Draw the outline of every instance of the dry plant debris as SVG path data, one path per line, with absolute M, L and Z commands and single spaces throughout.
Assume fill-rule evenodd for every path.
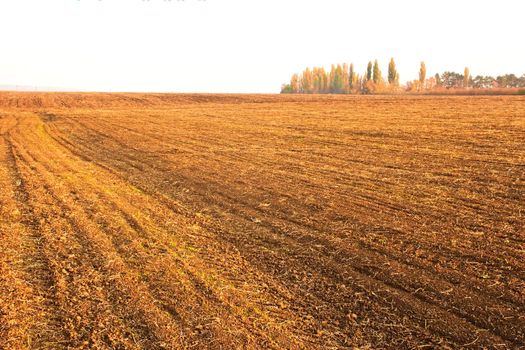
M 323 96 L 0 93 L 0 349 L 357 349 L 468 348 L 515 349 L 525 346 L 525 97 L 441 97 Z

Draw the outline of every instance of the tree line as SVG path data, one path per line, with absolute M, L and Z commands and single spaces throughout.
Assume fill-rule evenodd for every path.
M 428 77 L 425 63 L 421 61 L 418 79 L 409 81 L 404 85 L 400 85 L 400 78 L 393 57 L 388 64 L 386 80 L 383 76 L 377 59 L 368 63 L 365 71 L 361 75 L 356 71 L 353 64 L 332 64 L 329 72 L 323 67 L 306 68 L 301 74 L 293 74 L 288 84 L 282 84 L 281 93 L 326 94 L 359 94 L 401 92 L 417 92 L 454 89 L 488 89 L 525 88 L 525 74 L 519 77 L 513 74 L 507 74 L 495 77 L 478 75 L 472 76 L 468 67 L 465 68 L 463 74 L 447 71 L 441 74 L 437 73 L 433 76 Z

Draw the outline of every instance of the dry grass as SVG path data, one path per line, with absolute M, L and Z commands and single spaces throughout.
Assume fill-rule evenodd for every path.
M 518 348 L 525 345 L 525 97 L 381 97 L 323 96 L 0 93 L 0 349 L 67 349 L 98 348 L 133 349 L 234 348 L 314 349 L 367 348 Z

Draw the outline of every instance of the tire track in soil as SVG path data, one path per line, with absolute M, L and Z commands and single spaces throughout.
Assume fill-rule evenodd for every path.
M 41 228 L 37 217 L 29 200 L 29 194 L 26 182 L 21 172 L 11 139 L 9 135 L 3 138 L 6 145 L 6 165 L 11 178 L 16 202 L 21 215 L 20 223 L 25 227 L 20 254 L 24 257 L 20 259 L 25 262 L 24 275 L 27 284 L 31 286 L 35 310 L 27 336 L 27 345 L 32 348 L 47 349 L 66 349 L 67 337 L 62 328 L 63 320 L 59 299 L 56 294 L 56 273 L 51 264 L 45 248 L 47 242 L 40 232 Z
M 73 203 L 68 204 L 62 211 L 71 211 L 76 213 L 76 217 L 81 216 L 77 213 L 85 208 L 90 208 L 89 213 L 85 211 L 90 221 L 96 222 L 105 233 L 110 237 L 114 244 L 114 248 L 118 251 L 127 263 L 130 268 L 139 269 L 144 267 L 145 260 L 140 260 L 141 253 L 125 242 L 129 239 L 124 237 L 122 232 L 117 232 L 109 228 L 114 225 L 114 222 L 110 223 L 94 216 L 92 212 L 116 212 L 121 214 L 125 213 L 116 204 L 112 203 L 110 208 L 104 207 L 98 208 L 97 203 L 86 201 L 81 194 L 81 188 L 76 188 L 75 198 L 82 204 L 78 207 Z M 214 300 L 215 303 L 219 302 L 213 291 L 206 287 L 194 274 L 187 272 L 196 290 L 201 290 L 200 293 L 204 295 L 203 299 Z M 139 227 L 127 213 L 123 219 L 138 233 L 141 238 L 145 238 L 146 232 Z M 56 173 L 60 174 L 64 170 L 47 168 L 46 170 L 40 170 L 39 173 L 48 172 L 46 178 L 52 176 Z M 97 193 L 96 189 L 93 195 L 97 202 L 106 202 L 102 193 Z M 54 193 L 50 187 L 50 183 L 56 183 L 60 181 L 50 179 L 44 186 L 49 193 Z M 46 167 L 44 159 L 33 160 L 30 163 L 37 163 L 41 167 Z M 206 344 L 207 338 L 202 339 L 205 334 L 201 334 L 199 343 Z M 184 290 L 180 291 L 173 291 L 172 294 L 178 294 L 183 296 Z M 271 345 L 272 339 L 266 339 L 265 342 Z M 56 194 L 53 196 L 56 202 L 60 202 Z M 80 170 L 73 164 L 71 169 Z M 264 339 L 264 334 L 259 332 L 260 337 Z M 90 197 L 89 193 L 94 191 L 88 191 L 85 196 Z M 228 329 L 236 329 L 233 325 Z M 63 201 L 59 206 L 66 205 Z M 84 224 L 84 229 L 90 225 Z M 58 158 L 57 152 L 60 150 L 56 150 L 55 154 Z M 60 163 L 60 167 L 67 165 Z M 215 339 L 208 339 L 209 342 Z M 81 226 L 76 223 L 76 227 Z M 185 315 L 191 317 L 191 315 L 187 314 Z M 169 267 L 169 264 L 164 265 Z
M 519 331 L 525 328 L 525 323 L 517 318 L 521 305 L 517 299 L 515 303 L 502 303 L 501 295 L 495 292 L 488 296 L 497 298 L 497 303 L 491 298 L 485 296 L 486 290 L 467 288 L 456 283 L 451 284 L 432 277 L 439 271 L 418 266 L 411 266 L 401 257 L 396 256 L 391 253 L 377 252 L 371 249 L 364 250 L 334 242 L 331 236 L 325 234 L 316 227 L 308 226 L 305 231 L 300 224 L 281 218 L 273 212 L 268 215 L 261 212 L 253 203 L 249 203 L 215 191 L 222 197 L 214 204 L 223 203 L 230 203 L 232 208 L 231 212 L 249 222 L 250 218 L 257 217 L 263 220 L 259 225 L 268 226 L 269 232 L 276 232 L 296 240 L 302 245 L 315 247 L 320 244 L 323 248 L 319 255 L 332 258 L 334 262 L 344 266 L 350 259 L 352 266 L 372 277 L 397 289 L 402 289 L 410 293 L 414 293 L 416 297 L 467 320 L 479 328 L 487 328 L 510 341 L 518 340 L 523 342 L 523 333 Z M 394 270 L 407 272 L 396 278 L 389 277 L 390 273 L 379 266 L 391 265 L 400 265 Z M 483 309 L 485 305 L 497 306 L 501 309 L 496 312 L 489 312 Z M 447 290 L 454 287 L 454 292 L 445 294 L 439 292 Z M 404 280 L 398 280 L 401 277 L 412 276 Z M 419 291 L 427 288 L 425 295 Z M 506 310 L 507 315 L 498 313 Z M 294 232 L 293 237 L 287 232 Z M 300 239 L 294 238 L 299 233 Z M 419 271 L 413 274 L 414 268 Z M 512 317 L 508 316 L 510 309 Z M 429 285 L 429 281 L 436 285 Z M 521 340 L 514 339 L 521 336 Z M 513 322 L 507 321 L 514 318 Z
M 175 211 L 180 211 L 180 208 L 178 208 L 170 201 L 169 201 L 165 204 L 169 205 L 170 208 Z M 89 159 L 91 158 L 87 158 L 83 155 L 79 154 L 78 156 L 81 156 L 84 160 L 89 161 L 93 161 Z M 152 195 L 156 198 L 160 197 L 158 195 L 160 194 L 154 194 L 156 195 Z M 319 335 L 314 332 L 315 337 L 319 337 Z M 114 172 L 110 167 L 109 169 L 113 174 Z M 69 151 L 75 152 L 77 152 L 73 149 L 72 149 Z M 114 174 L 120 178 L 120 177 L 118 173 Z M 103 165 L 102 165 L 105 169 L 107 167 Z M 162 199 L 162 194 L 161 197 Z
M 62 222 L 62 229 L 70 233 L 65 244 L 67 251 L 66 256 L 74 256 L 75 262 L 67 264 L 62 270 L 66 276 L 61 298 L 69 305 L 62 307 L 68 317 L 67 327 L 72 337 L 68 344 L 75 346 L 90 346 L 157 349 L 181 347 L 169 341 L 161 341 L 158 333 L 160 323 L 166 331 L 172 327 L 166 324 L 166 317 L 156 312 L 156 308 L 150 300 L 149 305 L 146 296 L 134 279 L 118 262 L 118 258 L 102 251 L 102 247 L 108 247 L 107 242 L 90 232 L 81 230 L 74 217 L 74 212 L 57 197 L 43 178 L 45 174 L 36 170 L 43 167 L 27 153 L 21 152 L 20 160 L 24 161 L 27 172 L 39 178 L 38 185 L 47 198 L 49 211 L 42 216 L 53 217 L 53 222 Z M 85 292 L 98 294 L 98 298 L 93 298 L 90 312 L 80 315 L 74 306 L 78 296 L 84 296 Z M 89 332 L 94 324 L 95 329 L 104 333 L 93 340 Z M 86 322 L 78 317 L 94 317 Z M 83 303 L 91 303 L 87 299 Z M 109 332 L 103 332 L 109 327 Z M 108 315 L 107 307 L 111 310 Z M 73 247 L 78 248 L 72 252 Z
M 479 312 L 483 314 L 483 310 L 482 306 L 476 306 L 477 316 L 472 318 L 471 313 L 474 310 L 465 310 L 459 309 L 460 301 L 454 307 L 454 299 L 450 298 L 444 299 L 444 294 L 439 291 L 437 287 L 432 288 L 428 288 L 427 295 L 418 292 L 427 283 L 421 283 L 415 284 L 409 281 L 402 282 L 398 282 L 394 279 L 389 278 L 380 270 L 370 270 L 364 267 L 369 264 L 362 260 L 360 265 L 353 266 L 361 272 L 376 279 L 379 273 L 379 280 L 395 290 L 403 289 L 406 293 L 417 293 L 407 295 L 420 300 L 425 303 L 429 303 L 442 309 L 447 313 L 451 313 L 469 322 L 478 329 L 490 328 L 496 334 L 503 337 L 512 342 L 516 333 L 508 329 L 509 321 L 500 321 L 498 326 L 497 319 L 507 316 L 495 314 L 485 316 L 481 318 Z M 251 203 L 240 200 L 238 196 L 236 198 L 226 195 L 219 190 L 215 189 L 213 193 L 222 197 L 218 199 L 213 199 L 207 198 L 208 203 L 210 200 L 216 205 L 223 203 L 233 203 L 234 207 L 255 209 Z M 310 237 L 305 241 L 298 246 L 305 245 L 318 244 L 323 241 L 318 237 L 323 233 L 317 232 L 316 238 L 304 232 L 305 237 Z M 268 231 L 278 232 L 283 235 L 287 235 L 287 231 L 272 225 Z M 233 214 L 241 217 L 248 223 L 253 215 L 242 214 L 238 211 Z M 374 251 L 360 251 L 352 255 L 359 256 L 369 256 Z M 337 251 L 336 247 L 332 247 L 325 239 L 324 244 L 328 252 Z M 475 303 L 484 304 L 477 297 L 472 298 Z M 374 257 L 371 257 L 367 260 L 374 261 L 382 256 L 379 255 Z M 443 304 L 443 301 L 448 299 L 448 303 L 452 302 L 452 307 L 447 305 L 447 303 Z M 203 184 L 196 183 L 191 187 L 198 188 Z M 450 286 L 445 286 L 440 290 L 447 290 Z M 491 317 L 496 319 L 496 323 L 490 321 Z M 115 149 L 112 154 L 120 154 Z M 353 258 L 353 264 L 358 263 Z M 518 331 L 521 327 L 516 324 Z M 309 230 L 313 229 L 318 230 L 309 226 Z M 400 261 L 401 264 L 407 264 L 403 261 Z M 479 290 L 474 290 L 475 293 L 479 293 Z M 224 210 L 224 205 L 219 209 Z M 418 280 L 417 276 L 414 276 L 416 281 Z M 371 267 L 378 264 L 374 263 Z M 143 167 L 144 170 L 149 167 Z M 162 182 L 161 178 L 158 182 Z M 409 282 L 408 286 L 405 282 Z M 342 263 L 346 261 L 339 261 Z
M 87 161 L 96 163 L 98 165 L 106 169 L 117 176 L 122 177 L 122 175 L 117 171 L 103 163 L 98 162 L 93 158 L 87 157 L 87 156 L 77 152 L 74 147 L 69 150 L 77 155 Z M 131 182 L 136 186 L 140 188 L 144 191 L 149 193 L 153 196 L 159 196 L 163 198 L 161 193 L 157 193 L 153 192 L 151 187 L 143 188 L 144 183 Z M 177 203 L 174 203 L 170 198 L 164 198 L 163 202 L 175 210 L 180 210 L 180 208 L 177 208 Z M 300 306 L 296 304 L 295 307 L 298 307 L 298 311 L 302 309 L 308 305 L 315 304 L 319 300 L 315 299 L 309 302 L 305 302 Z M 219 232 L 212 225 L 209 229 L 216 233 L 217 235 L 221 235 L 228 234 L 228 230 L 224 230 Z M 321 334 L 317 334 L 317 328 L 312 329 L 307 332 L 311 332 L 318 337 Z M 305 297 L 307 300 L 313 298 L 305 293 Z M 295 298 L 294 303 L 296 303 L 302 298 Z M 126 181 L 130 180 L 125 177 L 123 177 L 123 178 Z M 345 343 L 345 347 L 346 346 L 351 343 Z M 308 315 L 313 313 L 311 312 L 305 314 Z M 235 242 L 232 243 L 236 246 Z M 61 142 L 58 139 L 57 142 Z M 65 144 L 62 141 L 61 144 Z M 260 268 L 258 265 L 256 268 Z
M 123 346 L 129 349 L 137 348 L 126 339 L 119 331 L 126 332 L 126 327 L 121 324 L 117 329 L 117 333 L 105 332 L 105 323 L 110 322 L 120 323 L 113 317 L 107 317 L 105 310 L 105 300 L 99 284 L 100 278 L 94 270 L 89 260 L 82 254 L 79 242 L 70 237 L 71 228 L 61 222 L 69 213 L 57 207 L 55 202 L 49 199 L 49 194 L 41 183 L 34 181 L 33 176 L 41 177 L 35 172 L 39 164 L 25 160 L 23 152 L 20 148 L 16 153 L 20 171 L 24 171 L 26 179 L 32 180 L 32 196 L 34 213 L 41 218 L 40 223 L 42 236 L 46 238 L 47 243 L 45 249 L 48 253 L 56 274 L 55 295 L 60 305 L 61 319 L 61 327 L 68 337 L 64 342 L 66 347 L 83 348 L 87 346 L 104 347 L 115 347 Z M 106 317 L 97 317 L 101 315 Z
M 367 271 L 367 269 L 362 267 L 358 271 L 365 274 L 369 276 L 369 277 L 373 275 L 373 272 Z M 395 290 L 399 290 L 401 284 L 394 283 L 390 282 L 389 286 Z M 429 301 L 427 297 L 426 299 L 416 294 L 415 298 L 420 300 L 420 301 L 424 303 L 428 303 Z M 226 201 L 222 200 L 217 200 L 217 202 L 224 203 L 224 202 L 228 203 L 232 203 L 232 198 L 226 198 L 227 200 Z M 452 329 L 447 331 L 442 331 L 437 333 L 448 334 L 453 333 Z M 458 338 L 459 341 L 465 340 L 465 342 L 471 341 L 473 339 L 467 339 L 469 340 L 464 339 L 464 335 L 463 338 Z M 406 290 L 408 296 L 412 299 L 414 299 L 414 296 L 412 295 L 405 289 L 405 292 Z M 475 319 L 468 317 L 469 322 L 473 322 L 477 323 Z M 240 203 L 240 206 L 244 208 L 249 203 Z M 249 221 L 249 216 L 244 215 L 243 219 L 247 221 Z M 434 303 L 430 303 L 436 305 L 444 309 L 448 307 L 445 306 L 439 306 L 441 305 Z M 272 227 L 271 226 L 270 231 L 275 231 L 277 227 Z M 299 244 L 297 250 L 299 252 L 301 248 L 301 244 Z M 504 343 L 501 338 L 500 340 L 496 340 L 496 342 Z M 423 309 L 426 307 L 416 307 L 416 311 L 418 309 Z M 466 316 L 466 314 L 461 315 L 460 313 L 459 317 L 462 318 Z M 487 344 L 495 343 L 495 341 L 489 341 Z M 285 242 L 279 242 L 282 244 L 287 245 L 287 243 Z M 277 246 L 275 246 L 271 248 L 277 250 Z M 239 215 L 239 212 L 233 214 L 238 215 Z M 318 240 L 317 238 L 313 238 L 314 240 Z M 387 281 L 383 280 L 382 282 L 384 283 Z M 312 244 L 312 241 L 307 242 Z M 284 232 L 280 232 L 284 234 L 286 233 Z M 417 314 L 417 311 L 414 313 Z M 322 262 L 318 262 L 321 263 L 322 265 Z M 220 208 L 223 209 L 225 208 Z
M 501 248 L 499 244 L 493 243 L 486 247 L 484 256 L 479 257 L 478 252 L 473 252 L 467 257 L 471 261 L 476 261 L 484 264 L 488 261 L 496 261 L 500 264 L 507 264 L 507 258 L 500 258 Z M 365 211 L 371 211 L 371 206 L 376 206 L 382 211 L 390 205 L 383 201 L 379 201 L 371 195 L 363 195 L 362 198 L 366 203 L 363 207 Z M 116 143 L 121 149 L 129 147 L 114 138 L 105 133 L 103 133 L 84 123 L 80 123 L 76 120 L 74 121 L 78 123 L 85 129 L 90 130 L 107 140 Z M 218 184 L 214 183 L 213 179 L 204 179 L 199 182 L 189 178 L 182 177 L 181 182 L 191 182 L 193 188 L 217 187 Z M 142 165 L 149 156 L 143 155 L 138 158 L 134 157 L 134 162 L 123 160 L 125 166 L 133 169 L 138 167 L 142 172 L 146 168 Z M 450 253 L 445 255 L 452 259 L 458 257 L 456 251 L 446 247 L 432 245 L 427 247 L 427 251 L 438 249 L 444 253 Z M 522 280 L 525 272 L 522 268 L 515 270 L 510 270 L 505 273 L 511 274 L 513 278 L 518 278 Z M 406 243 L 410 244 L 412 240 L 417 242 L 417 248 L 421 250 L 426 242 L 419 240 L 419 236 L 407 237 Z M 420 217 L 419 220 L 429 220 L 429 217 L 439 221 L 443 214 L 440 216 L 427 213 L 426 218 Z M 284 207 L 279 207 L 280 210 L 273 214 L 277 215 L 288 215 Z M 256 188 L 263 193 L 269 189 Z M 470 282 L 477 286 L 477 280 L 471 280 Z M 299 223 L 288 216 L 288 220 Z M 512 260 L 518 259 L 518 256 L 513 255 Z M 487 254 L 489 250 L 495 252 L 490 255 Z M 513 265 L 507 265 L 512 269 L 516 264 Z M 358 196 L 354 200 L 361 197 L 355 193 L 354 196 Z M 315 230 L 320 230 L 320 227 L 314 227 Z M 134 152 L 138 152 L 137 148 L 133 148 Z M 480 275 L 488 271 L 479 272 Z M 397 206 L 391 208 L 397 210 Z M 424 210 L 428 213 L 428 207 Z M 273 195 L 282 195 L 278 193 Z M 127 158 L 130 158 L 129 153 Z M 160 165 L 156 164 L 157 168 Z M 169 172 L 169 169 L 164 170 Z M 414 211 L 411 215 L 413 217 Z M 113 125 L 111 122 L 109 125 Z M 321 231 L 325 229 L 323 227 Z
M 195 286 L 204 291 L 204 294 L 208 295 L 208 297 L 212 297 L 214 299 L 218 299 L 212 294 L 214 294 L 213 290 L 205 286 L 200 279 L 195 276 L 194 274 L 190 274 L 189 276 Z M 137 228 L 137 223 L 133 223 L 129 225 Z M 166 218 L 164 218 L 159 216 L 158 218 L 159 222 Z M 129 214 L 123 213 L 122 213 L 124 217 L 125 216 L 129 217 Z M 180 212 L 180 208 L 177 210 L 171 209 L 177 212 Z M 266 337 L 262 334 L 261 335 L 260 334 L 261 338 L 262 338 Z M 212 256 L 209 257 L 212 258 L 207 260 L 213 260 Z M 226 268 L 228 267 L 223 266 L 222 269 Z M 150 237 L 150 239 L 154 239 L 154 237 Z M 140 230 L 145 233 L 143 229 Z M 196 245 L 192 244 L 192 245 L 197 246 L 199 245 Z M 265 340 L 266 342 L 269 340 Z M 117 208 L 114 209 L 117 210 Z M 288 347 L 290 346 L 285 346 Z
M 12 179 L 8 171 L 7 158 L 8 153 L 4 136 L 6 133 L 1 132 L 9 121 L 0 118 L 0 219 L 0 341 L 0 349 L 28 349 L 28 332 L 31 326 L 29 320 L 33 319 L 34 310 L 38 305 L 32 289 L 26 281 L 29 277 L 23 263 L 21 254 L 22 240 L 27 234 L 27 230 L 20 222 L 21 216 L 15 198 Z
M 483 258 L 480 262 L 485 263 L 488 261 L 487 259 L 498 262 L 496 264 L 505 264 L 508 256 L 504 259 L 499 257 L 501 250 L 503 247 L 498 244 L 495 244 L 495 242 L 491 242 L 489 246 L 484 248 L 485 250 L 485 254 Z M 367 205 L 366 209 L 370 211 L 369 204 L 378 204 L 378 208 L 383 210 L 390 205 L 383 201 L 377 202 L 377 199 L 368 195 L 364 198 L 366 201 Z M 520 274 L 524 274 L 522 269 L 520 270 L 515 270 L 510 271 L 506 272 L 512 275 L 514 277 L 520 278 Z M 477 257 L 474 253 L 467 257 L 471 260 L 477 261 Z M 487 249 L 490 249 L 495 252 L 494 255 L 487 257 Z M 431 250 L 438 248 L 442 250 L 446 248 L 433 246 L 428 248 Z M 504 248 L 508 248 L 508 240 L 504 242 L 506 244 Z M 112 123 L 108 123 L 108 125 L 116 125 L 118 124 Z M 517 256 L 513 256 L 513 259 L 517 259 L 519 255 Z M 425 242 L 418 242 L 419 246 Z M 396 207 L 392 207 L 392 209 L 398 209 L 396 205 Z M 436 220 L 440 218 L 436 216 L 434 219 Z M 516 265 L 510 265 L 509 268 Z M 93 129 L 94 132 L 99 132 L 97 131 Z M 204 185 L 201 182 L 200 186 Z M 130 128 L 122 127 L 126 129 Z M 468 258 L 466 257 L 462 255 L 462 257 Z M 428 207 L 426 211 L 428 212 Z M 85 127 L 88 128 L 92 127 Z M 518 254 L 518 252 L 515 253 Z

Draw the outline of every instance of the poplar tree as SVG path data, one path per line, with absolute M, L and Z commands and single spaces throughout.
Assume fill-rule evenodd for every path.
M 350 64 L 349 73 L 349 85 L 350 89 L 353 89 L 354 85 L 355 75 L 354 67 L 353 63 Z
M 341 65 L 339 63 L 336 67 L 334 77 L 334 92 L 337 93 L 341 93 L 343 89 L 343 70 Z
M 319 93 L 320 91 L 320 83 L 319 71 L 317 67 L 314 67 L 312 71 L 313 81 L 313 93 Z
M 426 67 L 424 62 L 421 62 L 419 73 L 419 82 L 421 83 L 422 87 L 425 81 L 426 75 Z
M 332 63 L 331 68 L 329 75 L 329 89 L 330 93 L 334 93 L 335 91 L 335 82 L 336 68 L 334 64 L 333 65 Z
M 367 84 L 371 79 L 370 80 L 366 79 L 368 78 L 368 69 L 363 75 L 363 76 L 360 82 L 360 92 L 364 94 L 368 93 Z
M 303 72 L 302 83 L 302 91 L 305 93 L 312 93 L 313 91 L 313 79 L 312 74 L 309 68 L 305 68 L 307 69 Z
M 372 78 L 372 63 L 370 60 L 368 63 L 366 74 L 366 81 L 370 81 Z
M 377 84 L 381 82 L 381 72 L 379 66 L 377 58 L 374 62 L 373 69 L 373 80 L 375 84 Z
M 293 74 L 290 82 L 290 86 L 293 93 L 298 93 L 299 91 L 299 78 L 298 74 Z
M 463 84 L 463 85 L 466 89 L 468 86 L 469 81 L 470 77 L 470 72 L 468 67 L 465 67 L 464 71 Z
M 325 69 L 323 68 L 325 67 L 321 67 L 320 69 L 321 87 L 321 91 L 324 93 L 328 92 L 328 85 L 329 87 L 328 77 Z
M 348 93 L 349 91 L 350 86 L 349 79 L 349 68 L 347 63 L 344 63 L 342 66 L 342 92 L 344 93 Z
M 397 72 L 395 63 L 393 58 L 391 58 L 388 68 L 388 81 L 390 85 L 392 85 L 397 86 L 399 81 L 398 78 L 399 77 Z

